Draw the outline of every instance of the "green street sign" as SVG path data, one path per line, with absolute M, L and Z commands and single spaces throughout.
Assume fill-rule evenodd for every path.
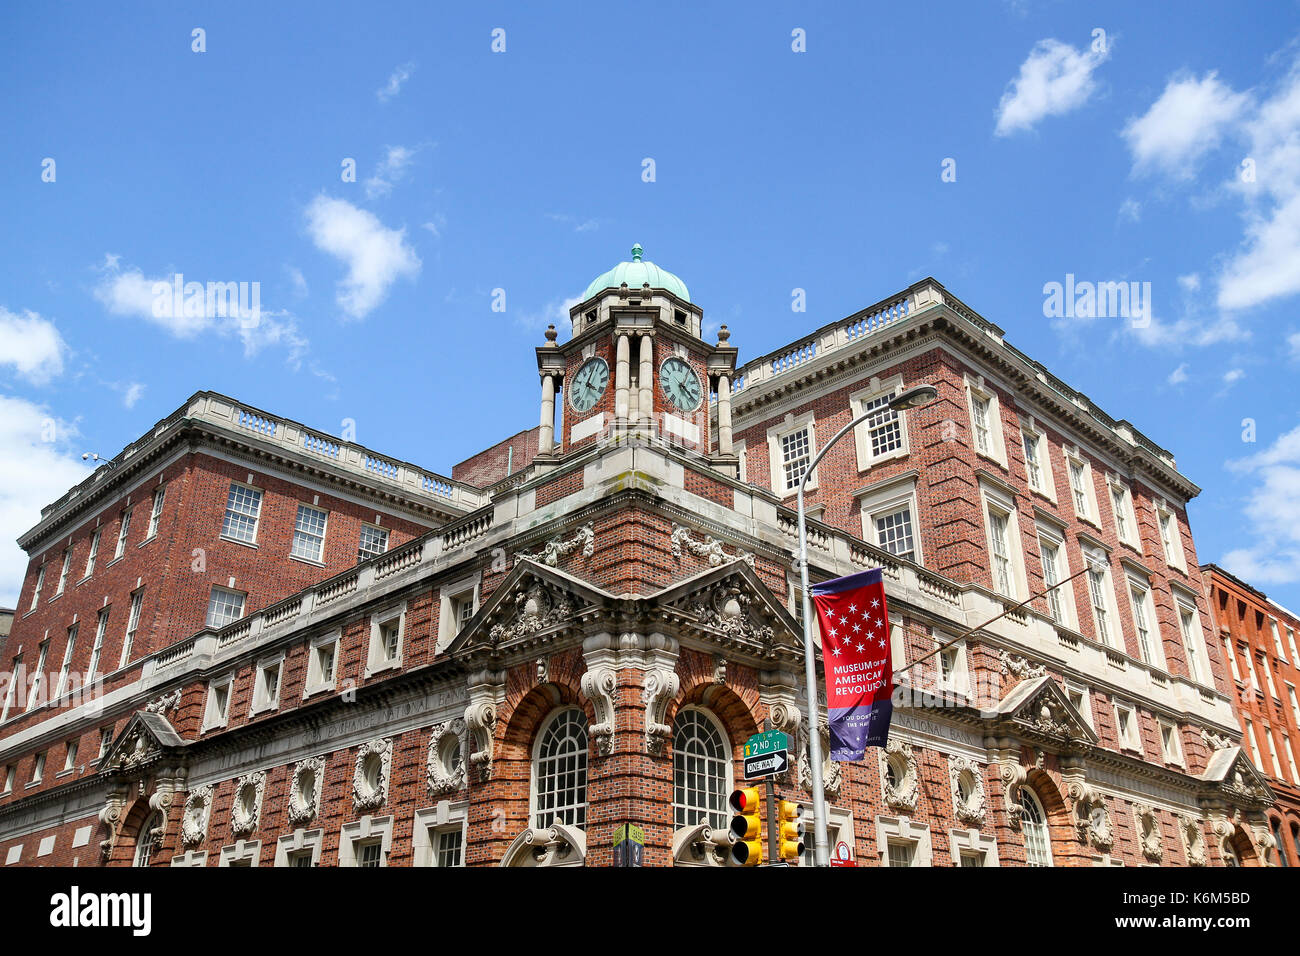
M 778 751 L 786 751 L 790 749 L 788 735 L 780 731 L 771 730 L 758 733 L 750 737 L 745 744 L 744 758 L 760 756 Z

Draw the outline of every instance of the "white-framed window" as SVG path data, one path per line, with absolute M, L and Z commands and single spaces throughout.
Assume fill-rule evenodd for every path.
M 366 672 L 366 677 L 378 671 L 401 666 L 402 661 L 405 629 L 406 604 L 402 603 L 371 615 L 371 637 Z
M 1099 525 L 1098 513 L 1091 463 L 1075 448 L 1064 450 L 1064 454 L 1073 507 L 1076 517 L 1095 526 Z
M 110 608 L 106 606 L 100 609 L 97 615 L 95 636 L 86 674 L 86 680 L 91 681 L 95 680 L 102 656 L 102 652 L 107 630 Z
M 146 536 L 146 540 L 152 539 L 157 534 L 165 499 L 166 489 L 166 485 L 157 487 L 153 495 L 151 514 Z
M 58 582 L 55 596 L 61 595 L 65 590 L 71 564 L 72 556 L 72 547 L 64 549 L 61 570 Z
M 119 668 L 124 666 L 130 661 L 135 637 L 140 623 L 143 594 L 144 589 L 140 588 L 132 593 L 127 625 L 124 637 L 122 652 L 120 657 Z
M 923 562 L 919 532 L 916 522 L 917 511 L 916 494 L 916 473 L 910 472 L 904 475 L 877 483 L 858 492 L 863 526 L 862 539 L 902 558 L 919 564 Z
M 391 848 L 394 818 L 390 815 L 382 818 L 364 817 L 358 822 L 343 826 L 340 834 L 339 867 L 387 867 Z
M 328 517 L 327 511 L 300 503 L 298 507 L 290 556 L 318 563 L 323 562 L 323 549 Z
M 31 690 L 29 694 L 26 709 L 27 713 L 33 711 L 42 701 L 42 689 L 48 690 L 46 683 L 45 667 L 47 662 L 49 646 L 49 639 L 47 638 L 39 643 L 37 664 L 31 680 Z
M 222 628 L 243 617 L 246 596 L 244 592 L 214 585 L 211 589 L 205 625 L 210 628 Z
M 437 807 L 416 811 L 413 832 L 413 865 L 423 867 L 464 867 L 465 855 L 467 828 L 467 805 L 464 801 L 453 804 L 448 801 L 441 801 Z
M 282 868 L 309 868 L 319 866 L 324 842 L 324 830 L 319 828 L 310 830 L 298 830 L 280 837 L 277 842 L 274 866 Z
M 389 530 L 374 525 L 363 524 L 360 531 L 358 550 L 358 561 L 363 561 L 384 554 L 388 550 Z
M 233 674 L 228 674 L 210 681 L 202 726 L 203 731 L 226 726 L 229 719 L 233 689 Z
M 339 632 L 333 632 L 312 639 L 308 648 L 308 668 L 304 693 L 304 698 L 325 690 L 332 690 L 336 685 L 338 654 L 341 636 Z
M 1262 770 L 1264 766 L 1261 757 L 1254 726 L 1252 719 L 1243 717 L 1245 733 L 1244 736 L 1249 744 L 1254 766 L 1258 769 Z
M 1241 645 L 1242 652 L 1246 663 L 1250 686 L 1255 691 L 1262 692 L 1261 684 L 1259 682 L 1256 668 L 1254 655 L 1249 646 L 1245 645 Z M 1180 607 L 1180 619 L 1182 609 Z
M 1291 652 L 1291 661 L 1295 666 L 1300 667 L 1300 648 L 1297 647 L 1295 630 L 1289 624 L 1286 629 L 1287 631 L 1289 645 Z
M 79 743 L 76 739 L 67 741 L 66 745 L 64 771 L 70 771 L 75 769 L 79 748 Z
M 1140 657 L 1143 662 L 1165 669 L 1165 664 L 1159 631 L 1156 622 L 1156 618 L 1148 584 L 1136 580 L 1130 577 L 1128 583 L 1132 612 Z
M 1084 576 L 1087 582 L 1096 640 L 1113 648 L 1118 647 L 1120 634 L 1110 567 L 1108 558 L 1103 552 L 1085 553 L 1088 569 Z
M 68 630 L 63 659 L 57 683 L 51 700 L 55 701 L 61 698 L 66 688 L 79 631 L 79 624 L 73 624 Z
M 990 574 L 993 588 L 996 592 L 1010 598 L 1020 599 L 1028 596 L 1020 538 L 1019 523 L 1014 501 L 1010 496 L 981 482 L 981 492 L 983 500 Z
M 707 823 L 715 829 L 725 829 L 727 825 L 727 798 L 732 788 L 731 748 L 724 730 L 712 714 L 699 708 L 689 707 L 679 710 L 674 722 L 673 753 L 674 793 L 674 827 L 681 828 Z
M 1089 727 L 1095 729 L 1095 725 L 1091 702 L 1091 693 L 1088 688 L 1080 684 L 1067 680 L 1064 685 L 1067 699 Z
M 952 856 L 953 866 L 963 868 L 999 867 L 996 837 L 972 830 L 949 830 L 950 852 Z
M 1021 811 L 1021 829 L 1025 840 L 1026 860 L 1027 866 L 1040 867 L 1053 867 L 1050 833 L 1046 813 L 1036 794 L 1030 787 L 1023 785 L 1019 788 Z
M 124 553 L 129 533 L 133 509 L 129 508 L 121 513 L 119 532 L 115 549 L 114 560 L 121 557 Z
M 1115 706 L 1117 735 L 1121 748 L 1139 752 L 1143 752 L 1139 722 L 1136 709 L 1129 705 L 1116 701 Z
M 95 568 L 99 548 L 101 539 L 102 529 L 97 527 L 92 535 L 83 577 L 83 579 L 91 576 Z
M 982 376 L 966 375 L 965 388 L 971 424 L 971 442 L 976 453 L 995 462 L 1003 468 L 1007 468 L 1006 452 L 1002 429 L 1000 404 L 996 393 L 987 386 Z
M 938 685 L 939 690 L 954 692 L 966 696 L 971 692 L 965 640 L 961 641 L 942 649 L 934 658 Z M 931 632 L 936 648 L 953 638 L 932 627 Z
M 0 794 L 8 794 L 12 792 L 14 786 L 16 775 L 16 765 L 9 765 L 5 767 L 3 778 L 3 788 L 0 792 Z
M 1300 701 L 1297 697 L 1296 687 L 1288 683 L 1287 686 L 1287 693 L 1296 724 L 1300 727 Z
M 138 868 L 148 867 L 152 864 L 153 856 L 159 848 L 161 840 L 155 836 L 155 832 L 161 830 L 165 823 L 165 818 L 159 810 L 148 815 L 139 828 L 136 839 L 136 845 L 133 857 L 133 867 Z
M 1286 757 L 1290 772 L 1290 780 L 1294 783 L 1300 783 L 1300 774 L 1297 773 L 1297 767 L 1294 749 L 1288 734 L 1283 732 L 1283 750 Z
M 929 827 L 910 818 L 900 816 L 880 815 L 876 817 L 877 843 L 881 857 L 881 865 L 891 867 L 928 867 L 932 865 L 932 843 Z
M 747 443 L 744 439 L 737 441 L 733 441 L 733 452 L 737 457 L 739 461 L 739 469 L 738 480 L 742 483 L 748 483 L 747 460 Z
M 1179 729 L 1177 725 L 1170 721 L 1160 720 L 1159 725 L 1163 758 L 1168 763 L 1183 765 L 1184 761 Z
M 1141 548 L 1137 528 L 1136 516 L 1133 507 L 1131 490 L 1119 479 L 1107 475 L 1107 480 L 1117 536 L 1122 543 L 1141 553 Z
M 1044 588 L 1052 587 L 1070 578 L 1071 572 L 1063 531 L 1039 522 L 1036 527 L 1043 570 Z M 1077 630 L 1078 626 L 1072 585 L 1063 585 L 1048 592 L 1045 598 L 1049 613 L 1055 622 L 1065 627 Z
M 1184 647 L 1188 675 L 1193 682 L 1204 685 L 1209 678 L 1208 660 L 1203 643 L 1202 627 L 1193 595 L 1183 595 L 1175 590 L 1174 595 Z
M 241 840 L 234 844 L 222 847 L 218 863 L 218 867 L 249 868 L 259 867 L 261 846 L 260 841 L 245 841 Z
M 781 498 L 796 494 L 801 479 L 817 452 L 815 432 L 815 417 L 812 411 L 799 416 L 788 415 L 785 421 L 767 430 L 772 488 Z M 817 487 L 817 475 L 810 476 L 805 486 L 806 491 Z
M 254 685 L 250 715 L 255 715 L 278 707 L 283 664 L 283 655 L 260 661 L 256 664 L 254 671 Z
M 1280 632 L 1276 619 L 1270 619 L 1270 626 L 1277 657 L 1286 660 L 1286 653 L 1281 639 Z
M 114 735 L 114 727 L 112 725 L 100 729 L 100 742 L 99 749 L 96 760 L 102 760 L 112 743 Z
M 1229 665 L 1231 675 L 1234 681 L 1239 684 L 1244 682 L 1239 669 L 1232 639 L 1230 637 L 1223 640 L 1224 655 Z
M 259 489 L 238 483 L 231 482 L 221 535 L 226 538 L 243 543 L 251 544 L 256 542 L 263 492 Z
M 4 703 L 0 711 L 0 724 L 8 719 L 10 710 L 15 700 L 18 684 L 18 680 L 8 680 L 4 696 Z M 9 673 L 15 675 L 20 673 L 22 665 L 22 654 L 18 653 L 12 660 Z
M 588 732 L 585 714 L 579 707 L 566 707 L 551 714 L 544 723 L 536 742 L 533 763 L 532 814 L 535 827 L 548 827 L 557 821 L 581 829 L 585 829 L 587 801 Z
M 1041 494 L 1055 504 L 1056 498 L 1055 485 L 1047 438 L 1031 416 L 1026 423 L 1021 424 L 1021 439 L 1026 468 L 1027 480 L 1030 489 Z
M 35 608 L 38 604 L 43 587 L 46 571 L 46 564 L 42 563 L 39 568 L 30 606 L 29 611 Z
M 1169 566 L 1186 573 L 1187 568 L 1180 526 L 1177 516 L 1164 502 L 1157 500 L 1154 504 L 1158 528 L 1166 561 Z
M 896 375 L 886 380 L 873 379 L 869 387 L 849 396 L 851 413 L 854 418 L 867 413 L 873 413 L 855 428 L 854 435 L 859 471 L 865 471 L 886 460 L 907 456 L 909 452 L 906 412 L 892 410 L 888 405 L 903 387 L 902 375 Z
M 1282 771 L 1278 758 L 1272 730 L 1268 725 L 1263 725 L 1263 734 L 1269 755 L 1274 777 L 1278 779 L 1282 779 Z
M 44 772 L 47 758 L 47 751 L 42 751 L 36 754 L 35 762 L 31 779 L 32 784 L 40 783 L 43 779 Z
M 479 577 L 476 575 L 444 584 L 440 589 L 440 608 L 437 650 L 441 651 L 451 643 L 477 611 L 479 592 Z

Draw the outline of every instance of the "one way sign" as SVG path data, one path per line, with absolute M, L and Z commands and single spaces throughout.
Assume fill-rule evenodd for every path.
M 779 775 L 786 772 L 789 766 L 788 753 L 785 749 L 756 756 L 748 757 L 744 759 L 744 775 L 746 779 L 756 779 Z

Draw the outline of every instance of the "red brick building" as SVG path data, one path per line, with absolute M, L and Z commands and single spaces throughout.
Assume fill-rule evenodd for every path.
M 1202 565 L 1201 569 L 1216 636 L 1228 662 L 1236 710 L 1241 721 L 1242 743 L 1276 795 L 1276 805 L 1268 810 L 1269 829 L 1275 845 L 1270 852 L 1271 861 L 1283 866 L 1300 866 L 1300 748 L 1300 646 L 1297 641 L 1300 619 L 1264 594 L 1214 564 Z
M 202 392 L 50 508 L 21 542 L 33 557 L 8 646 L 20 675 L 0 727 L 0 865 L 610 865 L 614 832 L 628 822 L 644 829 L 647 865 L 717 865 L 726 851 L 724 796 L 738 780 L 744 741 L 769 720 L 797 743 L 798 765 L 777 783 L 781 794 L 808 801 L 811 773 L 806 716 L 792 490 L 822 443 L 860 411 L 879 410 L 826 457 L 809 483 L 811 575 L 818 580 L 883 566 L 898 670 L 981 622 L 1002 617 L 900 677 L 889 747 L 860 763 L 823 766 L 832 845 L 843 841 L 862 865 L 1259 865 L 1271 838 L 1265 813 L 1274 796 L 1241 747 L 1220 645 L 1211 636 L 1186 506 L 1198 492 L 1169 455 L 1126 422 L 1112 418 L 1006 342 L 1002 331 L 929 279 L 741 367 L 725 326 L 713 345 L 702 339 L 703 314 L 679 278 L 643 260 L 639 250 L 588 286 L 563 344 L 553 329 L 538 351 L 540 424 L 455 467 L 452 481 L 213 394 Z M 932 405 L 896 414 L 885 406 L 895 392 L 924 382 L 939 390 Z M 71 693 L 71 677 L 102 672 L 91 696 Z M 1020 602 L 1088 567 L 1049 598 Z

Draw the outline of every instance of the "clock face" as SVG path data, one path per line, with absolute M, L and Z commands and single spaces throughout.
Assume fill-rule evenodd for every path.
M 661 365 L 660 376 L 661 385 L 668 400 L 681 411 L 692 411 L 699 406 L 703 396 L 703 390 L 698 376 L 688 363 L 679 357 L 674 356 L 665 360 Z
M 584 364 L 574 376 L 569 391 L 569 404 L 575 411 L 585 412 L 594 407 L 604 392 L 609 379 L 609 366 L 602 358 L 593 358 Z

